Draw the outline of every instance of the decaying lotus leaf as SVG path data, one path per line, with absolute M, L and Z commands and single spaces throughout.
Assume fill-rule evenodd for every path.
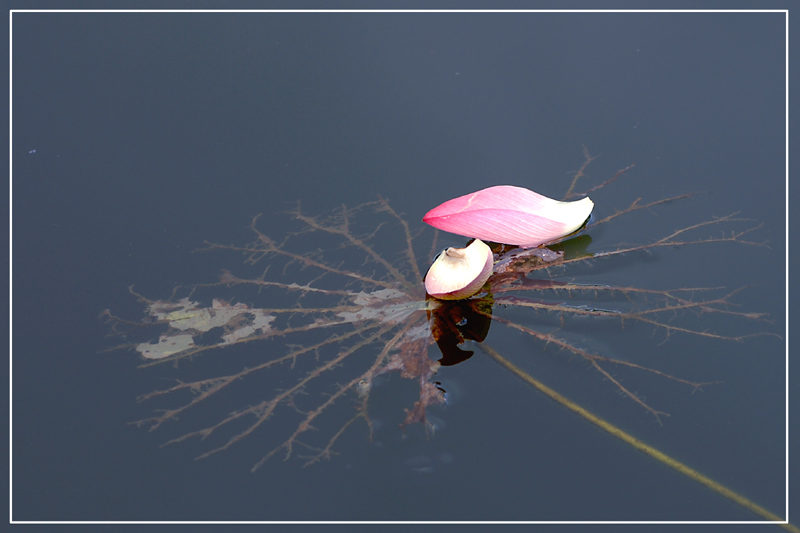
M 172 335 L 164 334 L 159 337 L 159 341 L 155 344 L 147 343 L 138 344 L 137 349 L 145 358 L 152 359 L 158 359 L 179 353 L 195 346 L 192 335 L 186 334 L 178 334 Z
M 196 347 L 194 336 L 220 326 L 226 330 L 217 345 L 222 346 L 234 343 L 252 336 L 269 333 L 271 322 L 275 321 L 275 316 L 261 309 L 251 309 L 245 304 L 240 303 L 232 305 L 218 299 L 214 299 L 211 307 L 204 307 L 186 297 L 176 302 L 161 300 L 153 302 L 147 308 L 148 314 L 159 322 L 167 323 L 169 327 L 168 331 L 160 336 L 157 343 L 142 343 L 135 348 L 147 359 L 161 359 Z
M 389 323 L 398 323 L 408 318 L 410 314 L 422 308 L 425 302 L 413 301 L 409 302 L 407 295 L 396 289 L 381 289 L 368 293 L 363 291 L 353 295 L 352 302 L 354 306 L 361 306 L 355 311 L 342 311 L 336 314 L 345 322 L 360 322 L 366 320 L 379 320 Z

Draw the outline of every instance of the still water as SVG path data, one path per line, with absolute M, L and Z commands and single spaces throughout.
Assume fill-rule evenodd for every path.
M 262 275 L 267 262 L 247 266 L 241 252 L 193 252 L 208 242 L 241 247 L 254 240 L 250 220 L 261 212 L 260 231 L 276 240 L 303 238 L 300 251 L 376 276 L 376 266 L 323 232 L 302 233 L 290 210 L 315 216 L 383 198 L 409 225 L 422 273 L 432 258 L 434 230 L 420 223 L 423 213 L 447 199 L 493 185 L 516 184 L 559 199 L 588 153 L 600 156 L 587 167 L 583 191 L 636 164 L 616 181 L 591 193 L 596 221 L 639 203 L 695 193 L 689 197 L 634 212 L 589 230 L 589 253 L 652 243 L 683 228 L 732 214 L 746 220 L 696 228 L 684 240 L 725 239 L 752 228 L 740 241 L 665 247 L 588 261 L 552 272 L 562 282 L 661 291 L 715 286 L 714 299 L 744 287 L 718 309 L 768 315 L 768 320 L 745 320 L 715 311 L 658 317 L 663 321 L 728 336 L 753 335 L 736 342 L 592 316 L 574 316 L 563 329 L 551 315 L 513 306 L 495 310 L 509 321 L 556 333 L 583 350 L 630 361 L 703 385 L 702 390 L 646 372 L 609 367 L 616 384 L 579 357 L 496 322 L 485 341 L 531 375 L 607 420 L 782 516 L 785 498 L 785 344 L 784 17 L 776 13 L 710 14 L 202 14 L 16 13 L 13 20 L 13 519 L 22 520 L 759 520 L 754 515 L 604 433 L 527 385 L 481 352 L 434 375 L 448 399 L 428 411 L 434 430 L 415 424 L 399 427 L 419 395 L 419 384 L 390 373 L 376 377 L 369 390 L 372 439 L 364 421 L 352 425 L 335 443 L 334 456 L 305 468 L 302 449 L 285 461 L 277 454 L 251 474 L 252 465 L 293 432 L 298 422 L 278 417 L 229 448 L 199 461 L 194 458 L 225 443 L 226 437 L 161 445 L 292 387 L 316 362 L 262 376 L 151 432 L 130 423 L 175 405 L 135 399 L 157 389 L 233 372 L 273 354 L 325 339 L 324 333 L 207 353 L 183 364 L 146 367 L 136 350 L 105 350 L 123 342 L 98 315 L 105 309 L 132 321 L 145 318 L 145 307 L 127 287 L 152 300 L 168 300 L 176 289 L 217 282 L 223 269 L 251 279 Z M 203 288 L 204 294 L 266 308 L 295 305 L 297 300 L 240 286 Z M 267 275 L 345 291 L 355 287 L 331 275 L 318 277 L 298 263 L 271 267 Z M 374 250 L 414 279 L 401 231 L 371 240 Z M 359 397 L 353 392 L 315 433 L 331 435 L 352 416 Z M 366 209 L 356 215 L 363 228 L 378 227 L 380 214 Z M 599 295 L 580 301 L 595 310 L 622 304 Z M 436 246 L 464 246 L 464 238 L 439 234 Z M 372 361 L 382 348 L 378 343 L 353 355 Z M 670 415 L 655 417 L 636 399 Z M 328 388 L 345 378 L 333 371 Z M 307 394 L 330 394 L 323 384 Z M 427 359 L 441 357 L 433 345 Z

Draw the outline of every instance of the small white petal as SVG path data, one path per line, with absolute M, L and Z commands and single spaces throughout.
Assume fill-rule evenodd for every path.
M 425 283 L 426 291 L 432 296 L 440 299 L 455 300 L 468 298 L 479 291 L 491 275 L 493 263 L 493 256 L 490 248 L 479 239 L 475 239 L 467 248 L 448 248 L 434 261 L 425 277 Z

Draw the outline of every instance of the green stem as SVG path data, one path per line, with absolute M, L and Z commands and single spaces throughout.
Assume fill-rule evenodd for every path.
M 607 432 L 673 469 L 729 499 L 737 504 L 770 521 L 778 522 L 784 529 L 795 532 L 800 533 L 800 529 L 778 516 L 741 495 L 664 453 L 658 450 L 592 413 L 534 378 L 529 374 L 512 363 L 486 344 L 479 344 L 482 350 L 500 364 L 524 381 L 560 404 L 591 422 Z

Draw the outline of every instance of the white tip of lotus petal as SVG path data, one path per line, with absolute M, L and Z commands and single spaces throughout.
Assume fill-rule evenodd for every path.
M 451 300 L 465 299 L 477 293 L 492 274 L 493 256 L 490 248 L 479 239 L 475 239 L 470 245 L 464 248 L 448 248 L 438 256 L 429 269 L 425 278 L 425 287 L 428 294 L 438 299 Z

